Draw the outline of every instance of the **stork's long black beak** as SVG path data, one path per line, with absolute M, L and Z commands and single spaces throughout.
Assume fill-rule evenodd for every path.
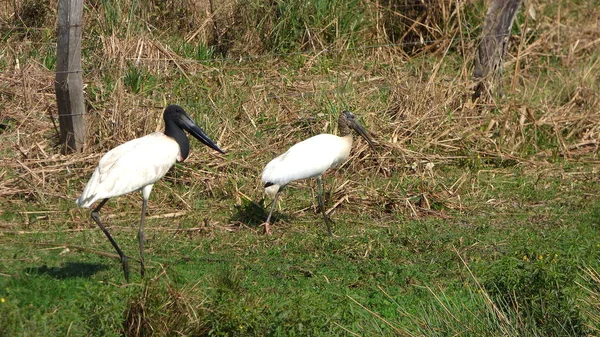
M 219 148 L 217 144 L 205 134 L 203 130 L 188 116 L 182 116 L 181 120 L 181 127 L 183 128 L 202 143 L 219 152 L 225 155 L 225 152 Z
M 365 139 L 373 150 L 376 150 L 375 145 L 368 132 L 357 120 L 353 119 L 351 123 L 350 122 L 350 127 L 353 129 L 361 136 Z

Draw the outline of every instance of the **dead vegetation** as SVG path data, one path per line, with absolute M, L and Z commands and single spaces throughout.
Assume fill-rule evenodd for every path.
M 258 176 L 267 160 L 301 138 L 332 129 L 334 111 L 345 106 L 358 112 L 377 140 L 380 150 L 375 154 L 360 141 L 341 173 L 330 174 L 337 183 L 329 202 L 332 209 L 349 202 L 360 212 L 399 212 L 412 216 L 427 214 L 445 215 L 440 209 L 460 209 L 465 176 L 460 173 L 450 185 L 437 168 L 450 165 L 473 173 L 483 168 L 517 165 L 536 170 L 557 160 L 596 161 L 600 133 L 600 107 L 598 42 L 600 38 L 597 20 L 578 20 L 552 10 L 549 4 L 529 2 L 535 13 L 520 19 L 521 33 L 513 37 L 504 71 L 503 95 L 488 103 L 470 102 L 472 55 L 477 42 L 472 31 L 464 31 L 469 3 L 437 2 L 380 3 L 375 15 L 383 18 L 364 34 L 389 43 L 375 48 L 358 48 L 337 42 L 333 50 L 324 38 L 307 26 L 299 54 L 265 54 L 265 43 L 247 21 L 240 19 L 235 2 L 211 3 L 213 8 L 184 0 L 171 2 L 148 2 L 139 23 L 151 28 L 124 34 L 102 29 L 94 22 L 108 16 L 99 1 L 91 4 L 87 12 L 91 34 L 86 39 L 87 56 L 84 60 L 89 136 L 85 153 L 69 156 L 59 155 L 55 96 L 53 89 L 54 74 L 43 62 L 54 53 L 52 40 L 22 33 L 12 26 L 43 27 L 52 31 L 54 1 L 44 2 L 44 17 L 28 22 L 24 15 L 31 1 L 0 7 L 1 28 L 6 35 L 0 76 L 2 161 L 0 189 L 3 209 L 24 214 L 29 207 L 58 211 L 57 200 L 74 200 L 101 155 L 121 142 L 161 129 L 161 111 L 166 104 L 194 102 L 191 112 L 230 155 L 223 158 L 198 149 L 184 165 L 174 170 L 153 196 L 152 213 L 170 213 L 192 209 L 189 192 L 178 192 L 177 183 L 206 196 L 242 201 L 262 199 Z M 188 44 L 204 43 L 233 58 L 199 61 L 192 58 L 161 34 L 161 21 L 169 34 L 178 29 Z M 67 211 L 74 225 L 87 223 L 76 210 Z M 173 5 L 187 13 L 185 22 L 174 21 Z M 337 66 L 323 70 L 323 58 L 331 59 Z M 127 77 L 140 76 L 140 85 L 136 90 Z M 347 182 L 344 171 L 359 176 L 355 182 Z M 44 215 L 51 223 L 64 218 Z M 126 7 L 113 7 L 126 17 Z M 394 17 L 402 18 L 399 25 L 389 23 Z M 407 6 L 413 8 L 408 12 L 400 11 Z M 261 10 L 269 12 L 269 3 Z M 267 23 L 261 29 L 273 29 Z M 138 196 L 129 196 L 134 204 Z
M 164 280 L 167 276 L 163 273 L 142 288 L 139 294 L 129 301 L 124 320 L 123 332 L 124 336 L 149 336 L 190 335 L 198 336 L 208 334 L 209 329 L 203 319 L 204 301 L 196 288 L 197 284 L 190 289 L 175 289 L 169 282 Z

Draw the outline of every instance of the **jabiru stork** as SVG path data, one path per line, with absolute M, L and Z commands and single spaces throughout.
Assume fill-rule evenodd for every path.
M 270 161 L 263 170 L 261 180 L 264 184 L 266 194 L 273 197 L 273 203 L 265 223 L 265 233 L 270 234 L 270 220 L 279 195 L 286 185 L 296 180 L 316 177 L 318 186 L 318 202 L 328 231 L 328 235 L 332 237 L 331 221 L 325 212 L 323 201 L 323 191 L 322 174 L 331 168 L 337 167 L 348 158 L 353 142 L 353 134 L 350 130 L 354 130 L 367 141 L 371 148 L 375 150 L 375 146 L 369 134 L 352 113 L 345 110 L 340 114 L 338 121 L 338 129 L 340 136 L 329 134 L 320 134 L 295 144 L 283 154 Z
M 101 158 L 90 179 L 76 202 L 80 207 L 88 208 L 97 201 L 102 200 L 91 212 L 92 218 L 108 238 L 120 257 L 126 281 L 129 282 L 129 266 L 127 257 L 99 219 L 99 212 L 109 199 L 136 191 L 141 191 L 143 198 L 142 209 L 138 235 L 142 278 L 145 272 L 144 257 L 144 244 L 145 240 L 144 227 L 148 199 L 155 183 L 164 176 L 175 163 L 183 161 L 188 157 L 190 148 L 189 141 L 184 131 L 188 132 L 202 143 L 219 152 L 224 153 L 204 132 L 180 106 L 170 105 L 164 110 L 165 133 L 157 132 L 124 143 L 112 149 Z

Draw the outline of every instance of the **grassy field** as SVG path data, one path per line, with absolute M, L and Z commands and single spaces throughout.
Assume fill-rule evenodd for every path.
M 425 7 L 418 2 L 318 1 L 94 1 L 86 2 L 83 53 L 88 139 L 84 153 L 62 156 L 58 143 L 56 103 L 54 93 L 56 0 L 26 0 L 0 4 L 0 205 L 0 336 L 592 336 L 600 334 L 600 189 L 598 147 L 600 136 L 600 3 L 596 1 L 530 1 L 523 5 L 515 23 L 501 80 L 502 92 L 471 103 L 473 57 L 486 8 L 483 2 L 432 1 Z M 132 281 L 127 284 L 112 246 L 89 217 L 89 210 L 78 209 L 74 202 L 103 154 L 120 143 L 162 129 L 162 111 L 167 104 L 181 104 L 227 154 L 219 155 L 193 140 L 191 155 L 154 186 L 147 219 L 146 278 L 139 277 L 139 263 L 132 261 Z M 377 152 L 358 139 L 347 162 L 324 176 L 327 203 L 336 237 L 329 238 L 317 206 L 315 180 L 295 182 L 286 189 L 274 214 L 273 235 L 263 235 L 261 226 L 271 201 L 265 198 L 259 176 L 265 164 L 297 141 L 322 132 L 333 132 L 341 109 L 353 110 L 377 141 Z M 136 193 L 111 200 L 100 214 L 121 246 L 135 261 L 141 196 Z

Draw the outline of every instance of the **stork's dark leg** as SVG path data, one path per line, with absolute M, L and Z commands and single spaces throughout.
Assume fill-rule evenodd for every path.
M 333 236 L 331 228 L 331 221 L 325 212 L 325 209 L 323 201 L 323 188 L 322 177 L 318 175 L 317 179 L 318 189 L 318 198 L 319 206 L 321 210 L 325 223 L 327 227 L 328 234 L 330 237 Z
M 144 255 L 144 247 L 145 239 L 144 226 L 147 207 L 147 199 L 145 198 L 144 197 L 143 201 L 141 217 L 139 230 L 138 233 L 139 244 L 140 254 L 140 259 L 141 267 L 140 272 L 142 277 L 144 277 L 145 272 Z
M 271 234 L 270 232 L 270 228 L 269 226 L 271 217 L 276 204 L 277 204 L 277 199 L 283 187 L 280 187 L 276 193 L 268 216 L 266 221 L 264 224 L 265 228 L 264 232 L 266 233 L 264 234 Z
M 91 216 L 92 218 L 101 229 L 109 240 L 119 255 L 120 257 L 123 270 L 126 281 L 129 282 L 129 266 L 127 257 L 120 248 L 116 242 L 112 237 L 108 231 L 101 222 L 99 216 L 99 212 L 103 205 L 110 199 L 106 198 L 107 199 L 102 200 L 98 206 L 92 211 Z

